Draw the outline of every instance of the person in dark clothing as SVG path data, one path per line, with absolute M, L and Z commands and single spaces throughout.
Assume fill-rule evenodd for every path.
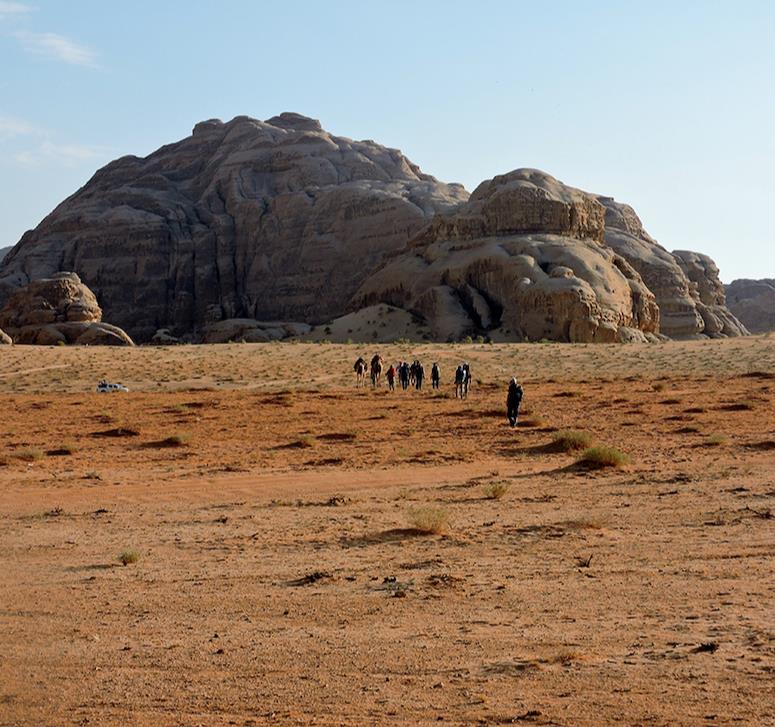
M 423 365 L 422 365 L 419 360 L 415 362 L 415 385 L 417 390 L 421 390 L 424 378 L 425 373 Z
M 399 376 L 401 384 L 403 390 L 407 390 L 409 384 L 410 368 L 408 362 L 405 361 L 400 364 L 399 369 Z
M 431 373 L 432 385 L 432 389 L 439 389 L 440 385 L 440 370 L 437 362 L 433 362 Z
M 455 375 L 455 390 L 456 398 L 463 398 L 464 384 L 465 376 L 465 372 L 462 365 L 459 365 L 456 370 Z
M 471 383 L 471 375 L 470 366 L 468 362 L 463 364 L 464 375 L 465 373 L 463 385 L 464 391 L 464 398 L 467 398 L 469 392 L 469 388 Z
M 509 385 L 506 404 L 507 406 L 507 415 L 511 426 L 515 427 L 518 421 L 519 411 L 524 392 L 522 388 L 518 383 L 516 378 L 512 378 Z

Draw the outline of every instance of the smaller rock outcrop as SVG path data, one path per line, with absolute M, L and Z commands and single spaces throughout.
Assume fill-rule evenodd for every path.
M 673 255 L 691 283 L 691 291 L 696 303 L 697 309 L 704 321 L 703 334 L 711 338 L 722 337 L 730 337 L 748 335 L 748 330 L 727 308 L 724 287 L 719 278 L 719 270 L 715 263 L 709 256 L 697 252 L 674 250 Z
M 75 273 L 61 272 L 48 278 L 36 280 L 13 293 L 0 312 L 0 326 L 16 343 L 42 345 L 74 344 L 79 345 L 133 345 L 132 341 L 122 329 L 102 322 L 102 311 L 93 293 Z
M 738 279 L 725 287 L 727 306 L 734 316 L 744 324 L 748 330 L 754 333 L 763 333 L 775 330 L 775 279 L 752 280 L 748 279 Z
M 8 345 L 13 343 L 12 339 L 5 332 L 0 329 L 0 345 Z
M 611 197 L 597 196 L 598 201 L 606 208 L 605 223 L 605 244 L 626 259 L 638 272 L 649 289 L 654 294 L 660 313 L 660 333 L 672 338 L 694 338 L 702 335 L 705 324 L 697 308 L 697 302 L 691 284 L 675 256 L 662 247 L 647 233 L 634 209 L 630 206 L 616 201 Z
M 523 168 L 481 183 L 468 202 L 450 214 L 440 214 L 399 253 L 365 281 L 351 303 L 353 309 L 383 303 L 413 312 L 427 324 L 436 340 L 457 340 L 468 335 L 485 335 L 504 340 L 554 340 L 572 342 L 644 342 L 659 332 L 659 311 L 653 294 L 627 260 L 604 245 L 605 208 L 594 196 L 565 185 L 544 172 Z

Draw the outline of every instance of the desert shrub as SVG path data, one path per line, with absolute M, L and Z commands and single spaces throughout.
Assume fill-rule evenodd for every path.
M 707 437 L 706 444 L 710 446 L 719 446 L 727 443 L 728 440 L 726 436 L 719 434 L 714 434 Z
M 441 534 L 447 531 L 449 524 L 449 514 L 446 509 L 436 507 L 427 506 L 411 509 L 408 514 L 410 524 L 414 529 L 423 533 L 432 534 Z
M 619 450 L 615 448 L 607 446 L 593 446 L 584 450 L 579 460 L 579 463 L 587 466 L 596 468 L 613 467 L 621 467 L 626 465 L 629 461 L 628 456 Z
M 487 484 L 484 488 L 484 495 L 486 499 L 500 500 L 509 490 L 509 485 L 503 481 L 496 481 Z
M 652 383 L 652 387 L 655 392 L 660 392 L 664 390 L 665 388 L 665 384 L 660 382 L 658 382 L 653 384 Z
M 159 444 L 162 446 L 171 447 L 178 447 L 185 446 L 190 441 L 190 436 L 186 434 L 175 434 L 160 440 Z
M 13 456 L 17 459 L 28 462 L 40 460 L 44 457 L 44 453 L 42 450 L 35 448 L 26 448 L 14 452 Z
M 296 441 L 296 446 L 303 448 L 311 448 L 315 446 L 317 442 L 316 436 L 308 435 L 303 435 Z
M 130 564 L 135 563 L 139 560 L 139 555 L 137 551 L 133 549 L 127 549 L 119 553 L 118 560 L 121 564 L 125 566 Z
M 593 443 L 593 438 L 591 434 L 585 431 L 569 430 L 562 430 L 555 435 L 553 439 L 554 445 L 559 449 L 566 452 L 586 449 L 591 447 Z

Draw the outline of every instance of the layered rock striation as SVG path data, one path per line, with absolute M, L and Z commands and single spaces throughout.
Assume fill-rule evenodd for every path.
M 690 251 L 674 251 L 673 254 L 690 282 L 697 309 L 703 320 L 704 325 L 702 333 L 709 337 L 730 337 L 748 335 L 747 328 L 726 308 L 726 297 L 724 287 L 720 280 L 718 267 L 708 255 Z
M 316 120 L 287 112 L 264 122 L 243 116 L 226 123 L 216 120 L 198 123 L 190 137 L 164 147 L 145 158 L 127 156 L 110 163 L 24 237 L 0 268 L 0 303 L 9 290 L 64 269 L 76 271 L 104 304 L 106 316 L 142 341 L 150 340 L 158 329 L 167 329 L 172 336 L 200 331 L 207 325 L 222 320 L 240 318 L 320 323 L 345 313 L 345 304 L 368 274 L 439 212 L 455 206 L 469 196 L 460 185 L 446 185 L 425 174 L 398 151 L 369 141 L 354 141 L 325 132 Z

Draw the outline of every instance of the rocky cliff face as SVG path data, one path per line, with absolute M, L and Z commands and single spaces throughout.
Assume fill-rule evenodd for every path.
M 605 208 L 605 244 L 626 259 L 640 275 L 647 287 L 653 292 L 660 311 L 660 332 L 668 337 L 679 338 L 693 337 L 702 334 L 705 327 L 703 319 L 698 311 L 691 284 L 675 257 L 649 236 L 632 207 L 616 202 L 613 198 L 599 196 L 598 200 Z
M 719 278 L 719 270 L 714 261 L 706 255 L 689 251 L 674 251 L 673 254 L 689 280 L 697 309 L 703 319 L 704 324 L 703 333 L 711 337 L 748 335 L 747 328 L 727 309 L 724 287 Z
M 543 172 L 524 168 L 482 183 L 468 202 L 452 214 L 440 215 L 408 245 L 407 249 L 366 280 L 353 300 L 353 308 L 383 302 L 414 311 L 428 321 L 434 336 L 444 340 L 484 332 L 513 339 L 610 342 L 640 340 L 659 331 L 659 311 L 654 298 L 634 268 L 622 257 L 604 245 L 605 208 L 594 196 L 564 185 Z
M 92 291 L 73 273 L 56 273 L 50 278 L 39 279 L 14 292 L 0 311 L 0 326 L 15 343 L 45 345 L 66 344 L 89 345 L 132 345 L 132 341 L 122 329 L 102 322 L 102 312 Z
M 34 231 L 28 232 L 0 268 L 0 305 L 11 289 L 62 270 L 75 270 L 104 303 L 106 316 L 144 342 L 162 327 L 176 335 L 202 329 L 208 323 L 234 318 L 321 322 L 345 313 L 345 303 L 385 254 L 398 249 L 435 214 L 466 200 L 468 195 L 460 185 L 445 185 L 424 174 L 398 151 L 367 141 L 354 141 L 329 134 L 314 120 L 295 114 L 285 114 L 263 121 L 240 116 L 227 123 L 215 120 L 198 124 L 189 138 L 161 148 L 146 158 L 123 157 L 100 169 L 84 187 L 57 207 Z
M 543 338 L 570 341 L 644 340 L 662 333 L 675 337 L 743 335 L 745 329 L 726 308 L 717 269 L 709 258 L 689 252 L 669 253 L 650 237 L 631 207 L 569 187 L 539 170 L 521 169 L 483 182 L 471 196 L 459 185 L 446 185 L 423 173 L 397 150 L 331 135 L 308 117 L 287 113 L 262 122 L 248 117 L 198 123 L 190 137 L 161 148 L 146 158 L 122 157 L 103 168 L 81 189 L 57 207 L 34 231 L 29 231 L 0 264 L 0 307 L 20 286 L 73 269 L 97 295 L 108 317 L 141 341 L 272 339 L 346 318 L 359 308 L 387 304 L 410 313 L 405 323 L 444 340 L 482 332 L 508 340 Z
M 725 287 L 727 309 L 753 333 L 763 333 L 775 330 L 775 279 L 764 279 L 758 280 L 738 279 Z

